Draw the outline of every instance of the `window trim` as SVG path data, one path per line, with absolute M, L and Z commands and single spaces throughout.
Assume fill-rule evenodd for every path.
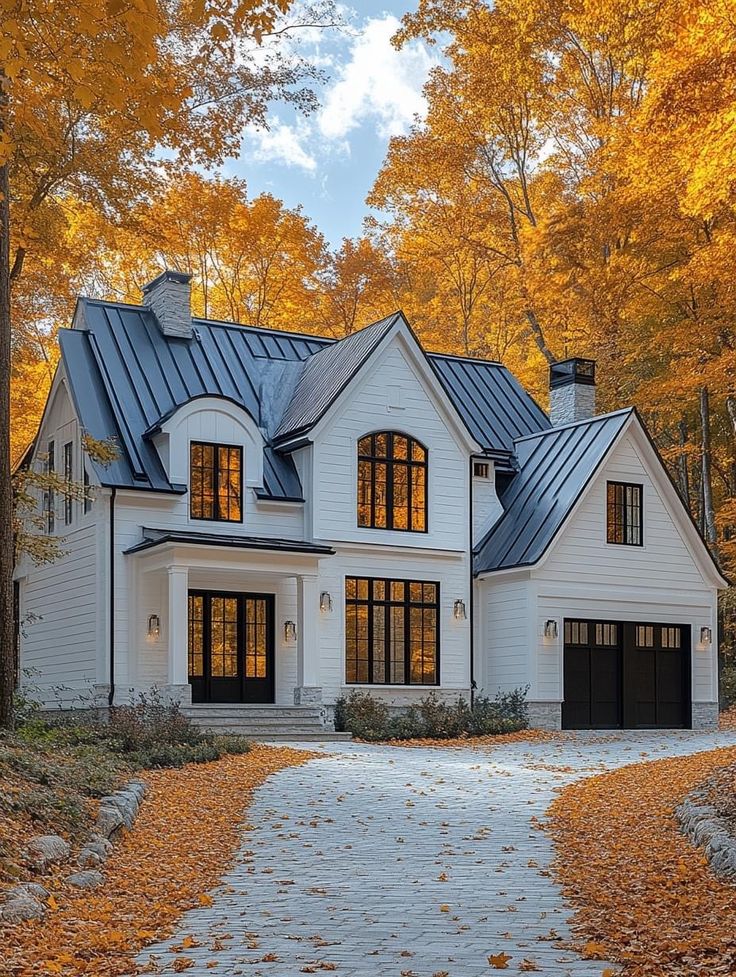
M 56 507 L 55 490 L 50 487 L 46 491 L 45 495 L 46 519 L 46 531 L 49 535 L 55 533 L 55 523 Z M 47 445 L 47 452 L 46 469 L 48 474 L 55 473 L 56 469 L 55 448 L 55 439 L 50 439 Z
M 473 478 L 480 480 L 490 480 L 490 462 L 473 459 Z
M 188 486 L 189 498 L 189 518 L 196 521 L 243 524 L 244 520 L 244 474 L 243 461 L 244 453 L 242 445 L 194 439 L 189 441 L 189 482 Z M 215 462 L 213 466 L 213 495 L 215 502 L 214 510 L 216 514 L 209 516 L 199 516 L 194 514 L 192 510 L 193 497 L 192 490 L 192 450 L 195 445 L 203 447 L 213 447 L 213 455 Z M 239 505 L 240 517 L 236 519 L 225 518 L 219 514 L 219 465 L 217 461 L 217 451 L 220 447 L 238 451 L 240 476 Z
M 404 533 L 420 533 L 426 535 L 429 531 L 429 449 L 420 440 L 405 432 L 393 430 L 378 430 L 362 434 L 356 441 L 356 521 L 358 529 L 366 529 Z M 421 468 L 424 472 L 424 496 L 423 500 L 424 528 L 414 529 L 410 524 L 405 528 L 394 526 L 394 465 L 405 465 L 407 469 L 407 504 L 408 520 L 411 524 L 412 502 L 413 494 L 411 473 L 414 468 Z M 386 526 L 376 525 L 375 482 L 376 465 L 384 463 L 386 467 Z M 366 526 L 360 522 L 360 462 L 368 462 L 370 466 L 370 483 L 371 493 L 368 505 L 370 512 L 370 520 Z M 388 438 L 386 457 L 379 456 L 374 453 L 369 455 L 361 453 L 360 444 L 366 438 L 374 439 L 382 434 Z M 394 437 L 404 438 L 407 442 L 407 459 L 394 459 Z M 423 461 L 414 461 L 411 456 L 413 443 L 424 451 Z M 375 451 L 375 440 L 372 440 L 372 451 Z
M 73 453 L 73 441 L 64 442 L 63 449 L 64 478 L 69 485 L 73 479 L 73 466 L 74 462 Z M 72 495 L 68 491 L 64 497 L 64 523 L 66 527 L 73 523 L 74 508 Z
M 344 633 L 344 675 L 345 685 L 350 687 L 391 688 L 438 688 L 441 684 L 441 583 L 435 580 L 422 580 L 393 577 L 368 577 L 346 573 L 343 581 Z M 376 606 L 388 609 L 392 607 L 404 607 L 404 681 L 398 682 L 353 681 L 348 679 L 348 645 L 347 610 L 350 605 L 368 607 L 367 625 L 368 675 L 373 675 L 373 638 L 374 616 L 371 610 Z M 411 617 L 410 612 L 412 608 L 432 608 L 435 612 L 435 638 L 434 643 L 435 673 L 433 682 L 411 682 L 411 644 L 410 639 Z M 373 586 L 375 582 L 383 582 L 386 594 L 390 595 L 391 583 L 401 583 L 405 587 L 403 600 L 392 600 L 388 597 L 382 601 L 373 599 Z M 435 586 L 435 602 L 412 602 L 410 596 L 410 584 Z M 384 663 L 386 676 L 390 671 L 390 659 L 389 650 L 391 638 L 390 614 L 386 613 L 384 629 Z M 368 599 L 357 598 L 357 580 L 368 580 Z M 356 580 L 356 598 L 347 598 L 347 580 Z
M 609 479 L 606 483 L 606 542 L 608 545 L 644 547 L 644 487 L 642 483 L 625 482 Z M 610 538 L 611 530 L 609 492 L 611 488 L 638 489 L 639 495 L 638 507 L 639 511 L 639 526 L 638 541 L 631 542 L 625 538 L 621 540 L 614 540 Z M 628 527 L 627 516 L 627 506 L 625 502 L 622 508 L 622 529 L 624 537 L 626 537 Z

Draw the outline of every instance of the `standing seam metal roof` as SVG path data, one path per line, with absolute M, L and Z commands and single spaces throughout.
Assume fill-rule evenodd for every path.
M 172 492 L 187 488 L 170 484 L 150 436 L 162 419 L 197 396 L 227 397 L 248 411 L 265 436 L 263 498 L 302 499 L 302 487 L 291 455 L 278 450 L 277 441 L 309 429 L 379 345 L 402 313 L 396 313 L 342 340 L 194 319 L 194 339 L 188 340 L 163 336 L 150 308 L 80 298 L 83 327 L 59 332 L 63 362 L 81 425 L 95 438 L 116 437 L 121 449 L 118 457 L 109 467 L 94 466 L 101 484 Z M 549 420 L 509 371 L 500 364 L 429 353 L 428 358 L 450 400 L 464 419 L 472 436 L 488 451 L 514 452 L 514 438 L 549 428 Z
M 574 505 L 634 412 L 632 408 L 518 439 L 516 443 L 519 470 L 501 497 L 504 513 L 476 549 L 474 568 L 476 573 L 533 565 L 542 557 Z

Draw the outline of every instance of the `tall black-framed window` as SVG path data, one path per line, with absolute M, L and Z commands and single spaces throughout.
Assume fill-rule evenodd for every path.
M 44 494 L 44 505 L 46 520 L 46 528 L 49 535 L 55 531 L 55 510 L 56 502 L 54 489 L 49 487 Z M 55 454 L 55 443 L 53 440 L 48 442 L 46 468 L 49 474 L 54 473 L 56 469 Z
M 368 435 L 358 441 L 357 517 L 359 526 L 363 527 L 416 532 L 427 532 L 427 490 L 428 450 L 415 439 L 400 433 L 386 431 Z
M 73 472 L 73 442 L 66 442 L 63 447 L 63 457 L 64 477 L 65 481 L 68 485 L 72 482 Z M 73 497 L 69 491 L 64 498 L 64 521 L 65 525 L 71 525 L 73 518 Z
M 83 472 L 83 510 L 84 514 L 88 514 L 92 508 L 92 493 L 88 469 L 85 464 Z
M 346 680 L 348 684 L 439 685 L 439 582 L 347 577 L 345 586 Z
M 242 522 L 242 447 L 204 442 L 190 442 L 190 514 L 193 519 L 220 521 Z
M 641 546 L 643 542 L 643 488 L 641 484 L 617 482 L 607 482 L 607 542 L 615 544 Z

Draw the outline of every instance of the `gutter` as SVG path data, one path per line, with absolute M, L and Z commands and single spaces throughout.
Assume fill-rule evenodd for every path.
M 109 568 L 109 685 L 108 706 L 113 706 L 115 691 L 115 510 L 116 488 L 112 487 L 111 491 L 109 512 L 110 545 Z

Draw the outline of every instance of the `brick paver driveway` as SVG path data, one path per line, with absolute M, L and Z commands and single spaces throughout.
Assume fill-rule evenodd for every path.
M 255 829 L 247 834 L 236 864 L 213 895 L 213 904 L 184 915 L 175 937 L 144 952 L 139 959 L 169 973 L 182 954 L 194 961 L 187 975 L 271 975 L 277 977 L 333 971 L 341 977 L 414 977 L 491 975 L 488 954 L 510 953 L 507 973 L 518 973 L 523 960 L 532 960 L 544 976 L 598 977 L 609 964 L 585 960 L 564 946 L 569 914 L 548 871 L 552 850 L 546 834 L 537 827 L 558 787 L 603 770 L 647 759 L 697 752 L 736 742 L 736 735 L 683 732 L 568 736 L 552 742 L 508 744 L 491 748 L 442 749 L 370 747 L 357 744 L 329 745 L 318 760 L 278 773 L 257 791 L 248 819 Z M 168 949 L 189 935 L 194 945 L 177 954 Z

